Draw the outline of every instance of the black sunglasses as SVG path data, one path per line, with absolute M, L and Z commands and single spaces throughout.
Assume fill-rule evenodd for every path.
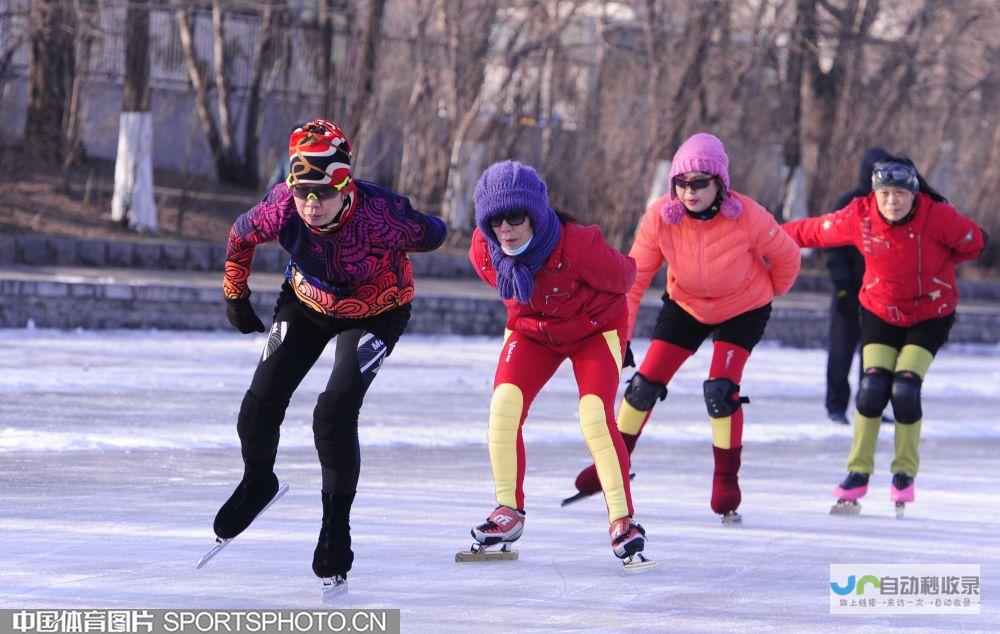
M 503 213 L 494 215 L 490 217 L 488 222 L 490 227 L 495 228 L 499 228 L 504 221 L 506 220 L 509 226 L 518 226 L 524 223 L 528 217 L 528 213 L 523 210 L 513 210 Z
M 308 199 L 312 196 L 319 200 L 326 200 L 332 198 L 340 193 L 335 187 L 326 185 L 308 187 L 299 185 L 291 185 L 289 188 L 294 197 L 300 199 Z
M 702 190 L 710 186 L 714 177 L 710 176 L 689 180 L 679 177 L 675 177 L 672 182 L 676 188 L 681 189 L 689 188 L 694 191 Z

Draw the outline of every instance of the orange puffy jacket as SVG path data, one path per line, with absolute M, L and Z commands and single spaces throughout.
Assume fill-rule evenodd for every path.
M 629 254 L 637 262 L 637 277 L 628 294 L 630 338 L 635 324 L 639 303 L 655 274 L 666 259 L 668 265 L 666 289 L 669 297 L 704 324 L 718 324 L 740 314 L 768 304 L 777 295 L 784 295 L 792 286 L 801 266 L 800 250 L 793 240 L 780 228 L 772 215 L 751 198 L 734 191 L 729 192 L 741 205 L 742 211 L 732 218 L 719 214 L 708 220 L 698 220 L 685 214 L 677 224 L 668 223 L 661 212 L 670 199 L 669 193 L 656 200 L 646 211 L 639 225 L 635 240 Z

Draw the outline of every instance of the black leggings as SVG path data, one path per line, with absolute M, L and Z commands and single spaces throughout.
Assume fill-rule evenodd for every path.
M 358 416 L 367 390 L 407 324 L 412 306 L 408 304 L 373 317 L 358 319 L 329 318 L 316 312 L 297 301 L 286 284 L 276 306 L 275 315 L 266 346 L 242 405 L 237 426 L 247 471 L 273 471 L 279 436 L 279 429 L 291 396 L 332 338 L 338 339 L 333 369 L 325 389 L 318 397 L 313 417 L 314 440 L 322 470 L 323 492 L 352 494 L 356 489 L 360 468 L 360 448 L 358 438 Z

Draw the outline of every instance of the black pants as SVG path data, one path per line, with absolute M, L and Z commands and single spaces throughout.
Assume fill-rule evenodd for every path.
M 382 364 L 405 329 L 412 307 L 408 304 L 373 317 L 358 319 L 337 319 L 320 314 L 300 303 L 286 282 L 276 306 L 274 319 L 266 346 L 242 405 L 237 426 L 247 471 L 272 470 L 277 450 L 280 426 L 291 396 L 331 339 L 336 338 L 337 344 L 333 369 L 324 391 L 319 395 L 313 417 L 314 439 L 322 469 L 324 493 L 352 494 L 356 489 L 360 468 L 360 450 L 358 438 L 358 415 L 366 393 Z
M 758 308 L 744 312 L 718 324 L 706 324 L 699 321 L 664 293 L 663 303 L 651 338 L 663 340 L 694 353 L 711 333 L 713 340 L 729 343 L 751 351 L 762 338 L 772 310 L 770 303 Z
M 859 349 L 860 332 L 859 312 L 860 306 L 856 292 L 843 290 L 835 292 L 830 308 L 830 316 L 827 371 L 826 408 L 829 414 L 846 413 L 850 400 L 850 391 L 849 376 L 854 357 Z M 863 368 L 859 361 L 859 381 Z
M 860 312 L 861 316 L 861 331 L 862 347 L 869 344 L 882 344 L 900 350 L 906 345 L 917 345 L 935 355 L 947 341 L 955 321 L 955 313 L 939 318 L 926 320 L 908 327 L 899 326 L 888 323 L 870 311 L 862 307 Z

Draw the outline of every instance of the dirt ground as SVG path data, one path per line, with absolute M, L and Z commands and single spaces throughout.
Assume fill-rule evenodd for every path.
M 86 164 L 65 170 L 59 165 L 42 163 L 10 149 L 0 149 L 0 229 L 5 235 L 42 234 L 95 239 L 224 241 L 235 218 L 258 201 L 263 192 L 222 184 L 203 177 L 188 177 L 172 172 L 158 171 L 154 176 L 154 192 L 158 215 L 158 230 L 154 233 L 139 234 L 110 219 L 114 177 L 113 161 L 89 159 Z

